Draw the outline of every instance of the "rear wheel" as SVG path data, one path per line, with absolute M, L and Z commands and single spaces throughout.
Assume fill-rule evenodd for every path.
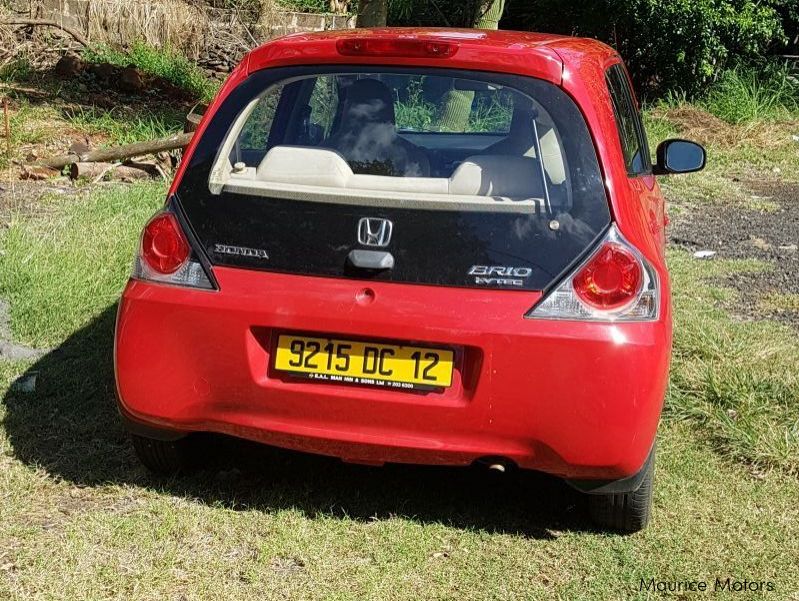
M 647 463 L 641 484 L 635 491 L 624 493 L 589 495 L 589 507 L 591 516 L 595 524 L 603 528 L 628 533 L 640 531 L 648 524 L 650 517 L 653 492 L 654 476 L 654 449 L 653 455 Z
M 132 435 L 134 450 L 141 463 L 151 471 L 163 475 L 171 475 L 187 469 L 189 467 L 188 438 L 167 441 L 148 438 L 136 435 Z

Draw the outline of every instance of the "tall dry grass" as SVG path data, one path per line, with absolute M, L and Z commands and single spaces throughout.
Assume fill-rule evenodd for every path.
M 87 16 L 89 37 L 93 42 L 102 42 L 116 47 L 127 46 L 133 41 L 141 41 L 153 47 L 168 47 L 178 50 L 189 58 L 197 58 L 211 30 L 211 23 L 206 12 L 197 7 L 180 0 L 149 0 L 145 2 L 126 0 L 90 0 Z
M 4 23 L 10 15 L 10 12 L 0 2 L 0 68 L 13 57 L 15 45 L 15 38 L 12 27 L 4 24 Z

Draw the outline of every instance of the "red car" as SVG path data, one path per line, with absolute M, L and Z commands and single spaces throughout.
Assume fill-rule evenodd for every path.
M 187 436 L 210 431 L 369 465 L 396 462 L 540 470 L 563 478 L 588 496 L 593 517 L 603 527 L 633 532 L 647 524 L 652 495 L 655 437 L 667 382 L 672 334 L 669 278 L 664 256 L 665 203 L 654 176 L 702 169 L 706 152 L 694 143 L 675 139 L 660 144 L 654 166 L 627 71 L 614 49 L 593 40 L 518 32 L 438 29 L 381 29 L 299 34 L 274 40 L 249 53 L 228 79 L 193 137 L 164 208 L 145 226 L 133 273 L 121 299 L 116 327 L 115 364 L 119 405 L 143 464 L 158 472 L 180 470 L 189 458 Z

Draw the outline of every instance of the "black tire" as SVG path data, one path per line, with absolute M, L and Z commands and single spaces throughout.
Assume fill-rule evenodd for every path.
M 148 438 L 132 434 L 133 446 L 136 454 L 143 465 L 156 474 L 165 475 L 172 475 L 186 470 L 189 466 L 188 439 L 180 439 L 172 441 L 166 441 Z
M 638 489 L 632 492 L 624 493 L 589 495 L 589 510 L 594 523 L 601 528 L 627 533 L 633 533 L 644 529 L 649 522 L 652 502 L 654 481 L 654 449 L 653 455 L 647 463 L 643 479 Z

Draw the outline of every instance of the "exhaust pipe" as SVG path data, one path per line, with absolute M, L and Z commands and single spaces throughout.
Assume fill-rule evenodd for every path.
M 494 457 L 484 457 L 475 461 L 474 464 L 487 469 L 490 471 L 500 473 L 506 473 L 513 470 L 518 466 L 511 460 L 506 458 L 493 456 Z

